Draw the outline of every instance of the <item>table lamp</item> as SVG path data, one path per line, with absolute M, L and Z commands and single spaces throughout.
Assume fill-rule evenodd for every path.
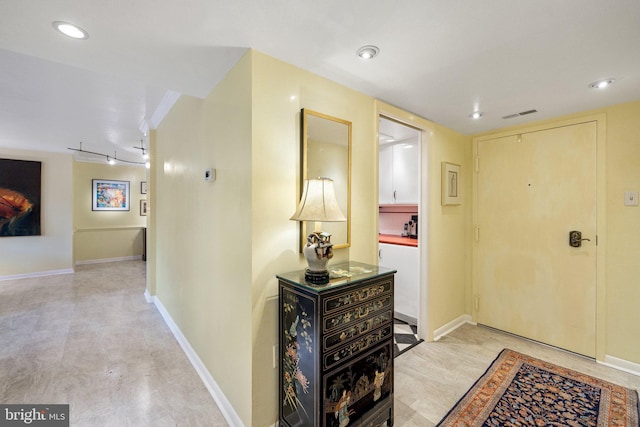
M 329 282 L 329 273 L 327 269 L 327 261 L 333 257 L 332 246 L 334 245 L 330 242 L 331 234 L 321 231 L 321 222 L 340 222 L 346 220 L 338 205 L 334 191 L 333 180 L 326 178 L 304 180 L 302 197 L 296 211 L 290 219 L 298 221 L 315 221 L 315 229 L 307 237 L 307 241 L 303 249 L 308 266 L 305 272 L 305 281 L 314 284 L 325 284 Z

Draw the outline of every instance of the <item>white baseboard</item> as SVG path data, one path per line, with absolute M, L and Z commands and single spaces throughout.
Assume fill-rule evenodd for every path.
M 0 281 L 12 280 L 19 279 L 39 277 L 68 274 L 73 274 L 75 270 L 71 269 L 63 269 L 59 270 L 56 270 L 37 272 L 21 274 L 14 275 L 0 276 Z
M 407 315 L 396 311 L 394 311 L 394 317 L 396 318 L 412 325 L 417 325 L 417 318 L 412 316 Z
M 199 357 L 190 345 L 188 341 L 163 305 L 158 298 L 152 297 L 155 305 L 186 355 L 216 403 L 222 414 L 231 427 L 244 427 L 240 418 Z
M 144 294 L 145 300 L 146 298 L 147 303 L 154 303 L 155 301 L 155 296 L 153 296 L 149 293 L 148 289 L 145 289 Z
M 450 322 L 435 330 L 434 331 L 434 341 L 437 341 L 444 336 L 454 331 L 454 330 L 467 323 L 476 325 L 472 320 L 471 316 L 467 314 L 458 317 Z
M 136 260 L 141 260 L 143 255 L 137 255 L 135 256 L 119 257 L 113 258 L 109 258 L 89 260 L 76 261 L 74 265 L 83 265 L 103 263 L 107 263 L 123 261 Z
M 640 364 L 628 361 L 622 359 L 607 355 L 605 355 L 604 361 L 596 361 L 600 364 L 607 366 L 638 376 L 640 376 Z

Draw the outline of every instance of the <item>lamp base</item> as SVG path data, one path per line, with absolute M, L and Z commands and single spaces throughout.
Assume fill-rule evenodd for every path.
M 306 268 L 305 275 L 305 281 L 311 284 L 317 285 L 321 285 L 329 283 L 329 278 L 330 276 L 328 270 L 322 271 L 312 271 Z
M 307 263 L 308 267 L 305 272 L 305 280 L 309 283 L 319 285 L 329 283 L 329 273 L 327 269 L 327 263 L 333 256 L 332 249 L 333 245 L 330 241 L 331 234 L 315 231 L 308 235 L 306 244 L 303 250 Z

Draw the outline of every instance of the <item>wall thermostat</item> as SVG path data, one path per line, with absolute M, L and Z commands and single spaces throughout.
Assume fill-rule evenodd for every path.
M 205 181 L 214 181 L 216 177 L 216 173 L 215 169 L 211 168 L 209 168 L 205 170 L 205 172 L 204 177 Z
M 627 206 L 639 206 L 639 193 L 636 191 L 625 191 L 624 194 L 624 205 Z

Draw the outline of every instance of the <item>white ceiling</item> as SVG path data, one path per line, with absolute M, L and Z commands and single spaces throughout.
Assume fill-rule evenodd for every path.
M 60 152 L 83 143 L 83 148 L 135 159 L 140 156 L 141 124 L 149 121 L 168 90 L 200 97 L 206 96 L 250 47 L 378 98 L 465 134 L 477 132 L 640 99 L 640 0 L 455 0 L 404 0 L 398 3 L 386 0 L 180 0 L 138 0 L 130 2 L 87 0 L 0 1 L 0 146 Z M 57 20 L 72 22 L 89 31 L 89 40 L 76 41 L 54 32 L 51 23 Z M 373 61 L 363 61 L 354 52 L 366 43 L 378 46 L 381 52 Z M 618 81 L 606 91 L 588 89 L 589 82 L 614 76 Z M 506 120 L 502 116 L 537 108 L 538 113 Z M 475 109 L 485 112 L 481 120 L 473 121 L 467 116 Z

